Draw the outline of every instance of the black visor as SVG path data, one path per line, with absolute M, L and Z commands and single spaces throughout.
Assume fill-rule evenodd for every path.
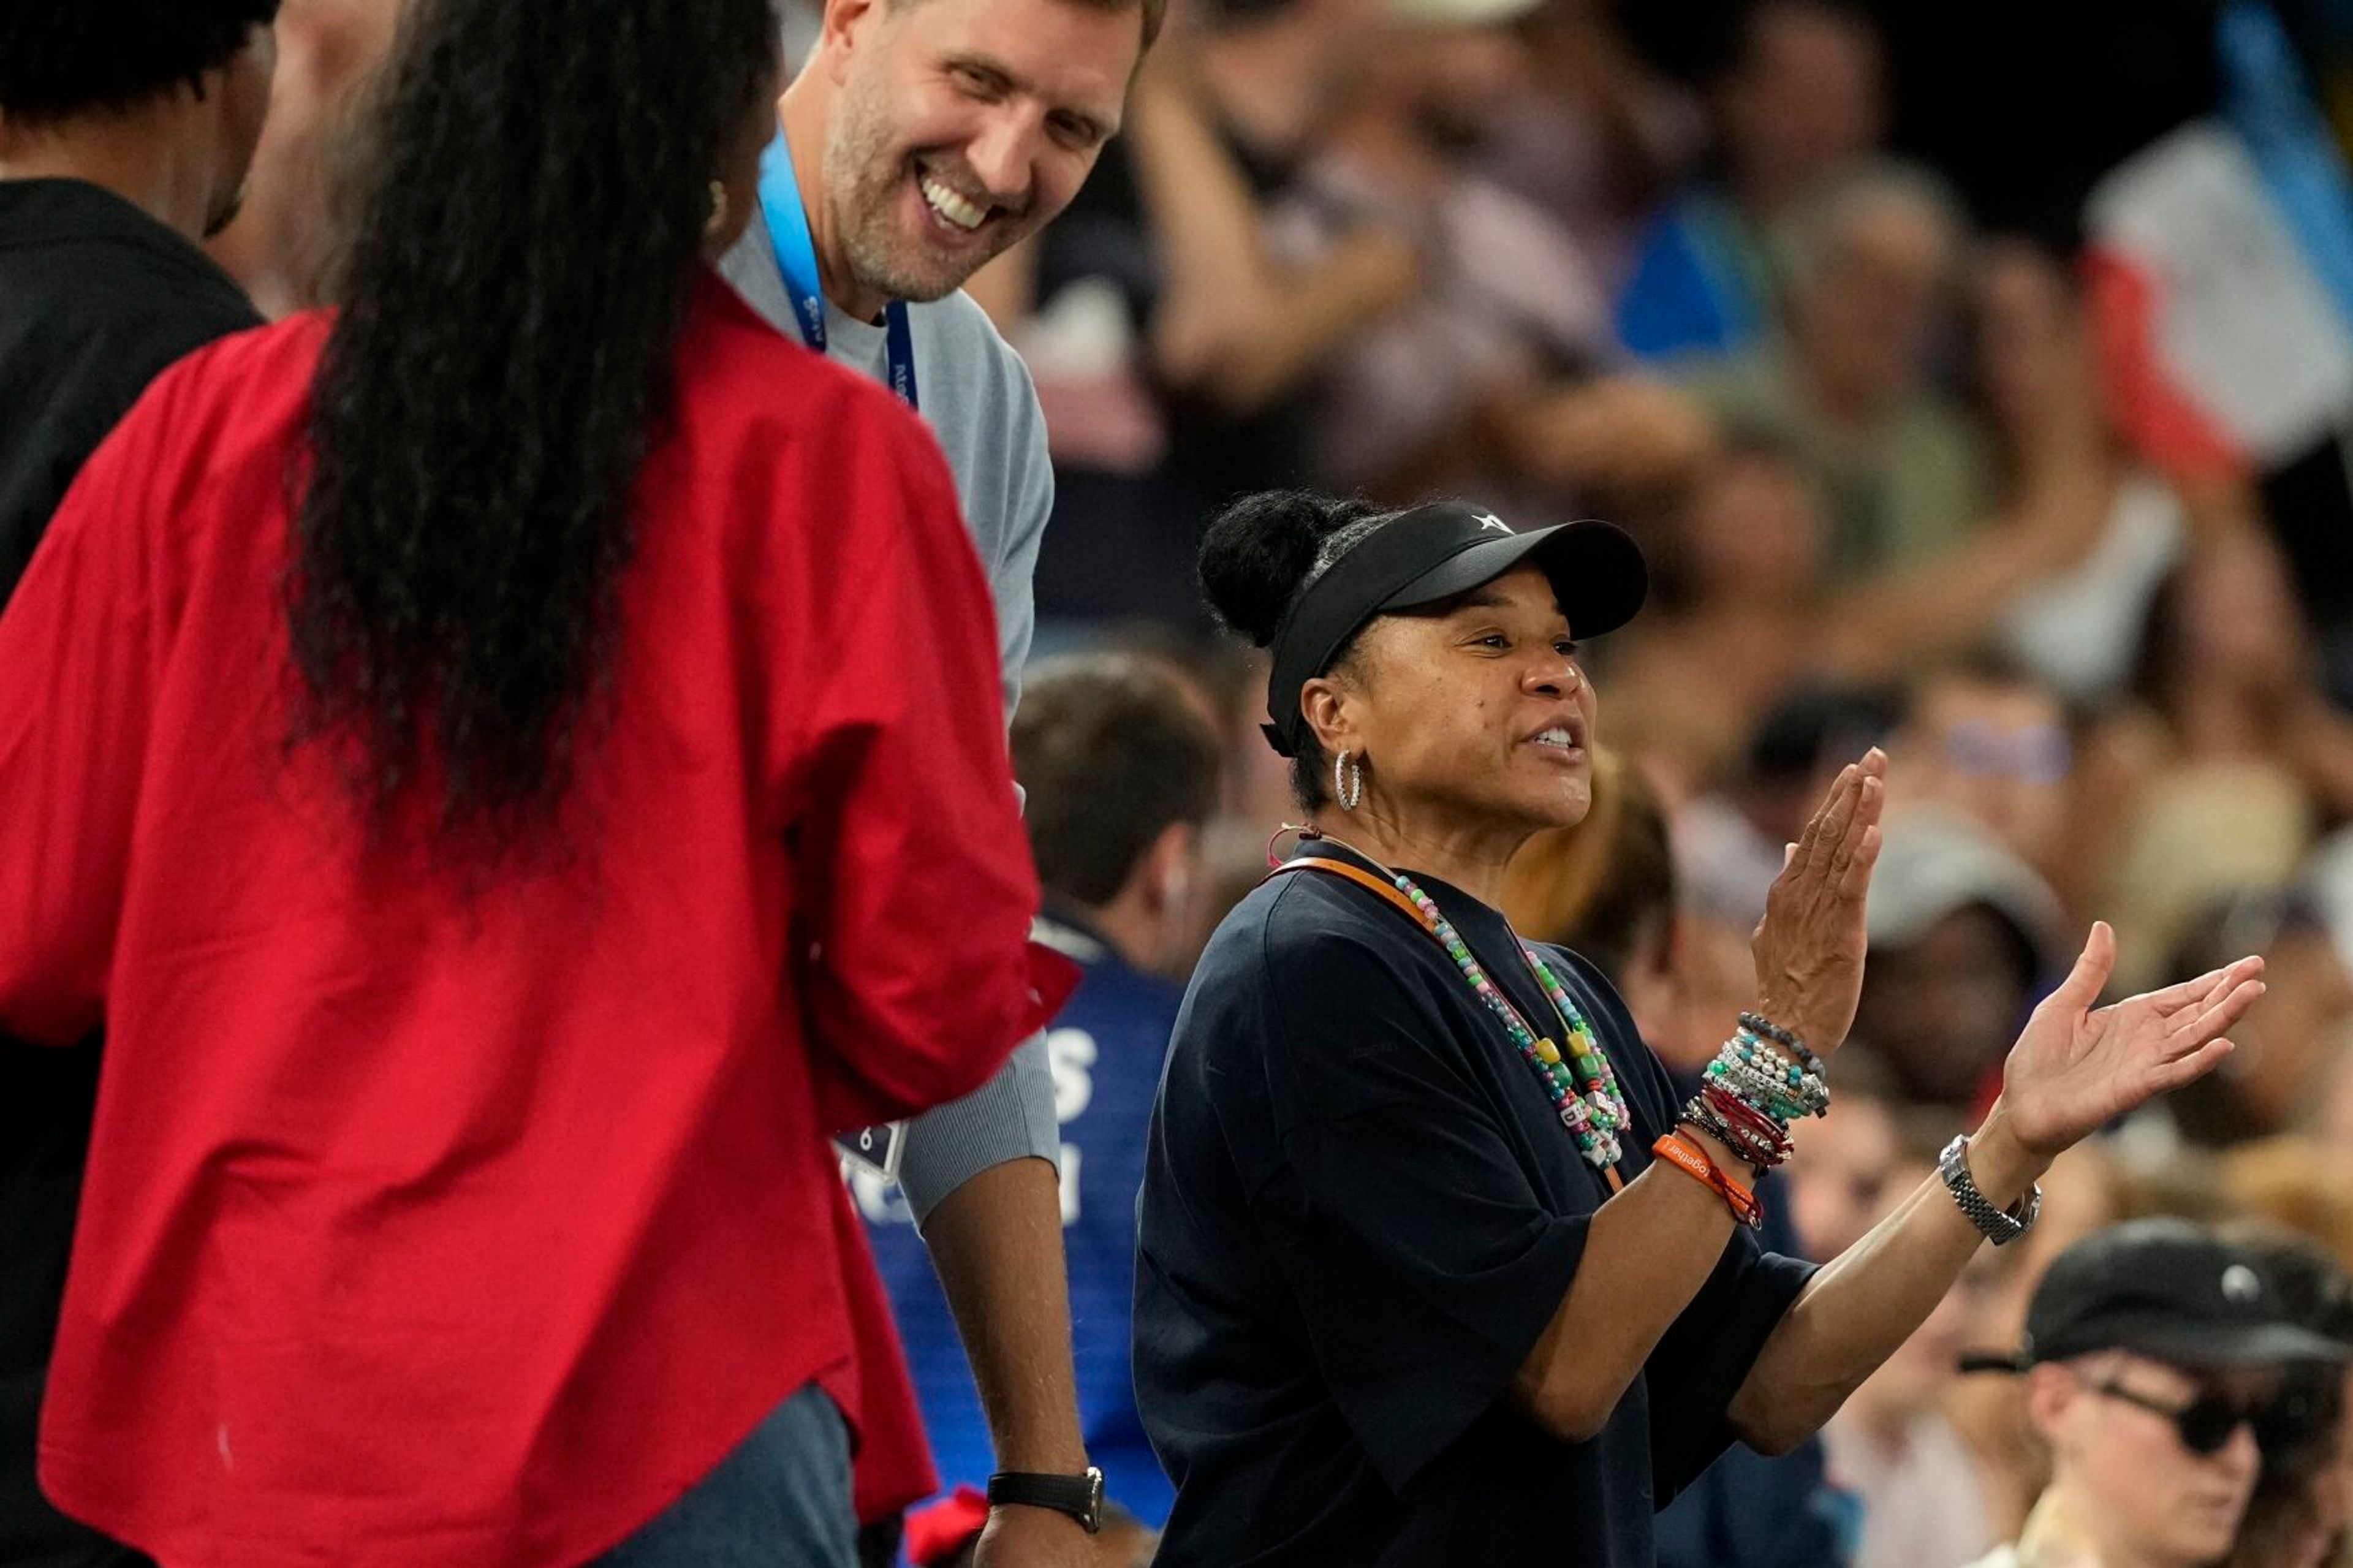
M 1436 603 L 1491 582 L 1525 563 L 1546 572 L 1574 635 L 1583 638 L 1622 627 L 1640 609 L 1647 594 L 1648 570 L 1640 550 L 1626 533 L 1607 522 L 1579 521 L 1516 533 L 1494 515 L 1460 502 L 1443 502 L 1416 509 L 1380 525 L 1335 560 L 1292 605 L 1273 639 L 1265 734 L 1277 753 L 1296 756 L 1307 740 L 1298 697 L 1306 681 L 1324 673 L 1347 642 L 1366 623 L 1380 613 Z

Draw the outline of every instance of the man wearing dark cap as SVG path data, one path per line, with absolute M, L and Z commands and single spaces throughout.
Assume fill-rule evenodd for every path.
M 2287 1367 L 2345 1359 L 2344 1346 L 2289 1321 L 2286 1306 L 2252 1258 L 2187 1221 L 2161 1218 L 2130 1222 L 2082 1240 L 2056 1258 L 2029 1307 L 2025 1342 L 2014 1354 L 1964 1365 L 2025 1373 L 2029 1416 L 2052 1453 L 2052 1478 L 2015 1544 L 1995 1552 L 1974 1568 L 2200 1568 L 2228 1556 L 2267 1453 L 2295 1448 L 2304 1438 L 2296 1403 L 2281 1397 Z

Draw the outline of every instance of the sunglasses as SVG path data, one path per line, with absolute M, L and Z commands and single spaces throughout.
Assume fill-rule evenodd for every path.
M 2221 1452 L 2242 1425 L 2251 1426 L 2260 1448 L 2271 1457 L 2295 1452 L 2315 1441 L 2329 1420 L 2316 1400 L 2299 1396 L 2294 1390 L 2276 1392 L 2257 1398 L 2235 1398 L 2218 1393 L 2204 1393 L 2186 1405 L 2168 1403 L 2114 1383 L 2094 1384 L 2094 1391 L 2158 1415 L 2172 1425 L 2185 1449 L 2205 1458 Z

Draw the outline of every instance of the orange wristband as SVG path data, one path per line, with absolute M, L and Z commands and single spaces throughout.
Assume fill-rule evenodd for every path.
M 1762 1226 L 1763 1207 L 1751 1190 L 1725 1173 L 1709 1154 L 1677 1131 L 1660 1137 L 1652 1146 L 1653 1155 L 1663 1159 L 1721 1196 L 1737 1222 L 1754 1229 Z

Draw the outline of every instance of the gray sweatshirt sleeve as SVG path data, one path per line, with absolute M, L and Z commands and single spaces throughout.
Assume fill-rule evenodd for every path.
M 964 1100 L 934 1109 L 909 1124 L 902 1156 L 900 1182 L 920 1230 L 939 1203 L 982 1170 L 1032 1155 L 1058 1163 L 1060 1140 L 1050 1069 L 1043 1033 L 1022 1043 L 1001 1073 Z
M 1042 1033 L 1021 1045 L 1000 1074 L 964 1100 L 934 1109 L 910 1123 L 901 1158 L 900 1183 L 920 1228 L 934 1207 L 971 1177 L 999 1163 L 1033 1156 L 1059 1163 L 1060 1138 L 1049 1059 Z M 999 624 L 1002 675 L 1008 719 L 1018 700 L 1020 678 L 1035 627 L 1032 576 L 1054 493 L 1043 416 L 1025 368 L 1009 353 L 1004 356 L 1009 374 L 1018 377 L 1018 395 L 1008 400 L 1019 416 L 1006 477 L 1008 532 L 987 565 Z

